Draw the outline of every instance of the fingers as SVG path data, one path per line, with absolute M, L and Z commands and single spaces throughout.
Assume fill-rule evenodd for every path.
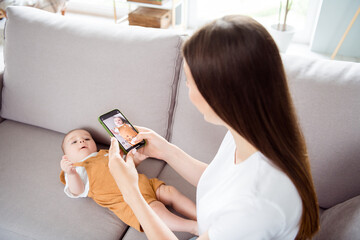
M 60 165 L 62 170 L 67 173 L 69 174 L 70 173 L 75 172 L 75 168 L 72 163 L 73 162 L 71 162 L 66 158 L 62 157 L 64 158 L 62 159 Z
M 131 154 L 132 153 L 134 158 L 139 159 L 137 160 L 142 161 L 146 159 L 147 158 L 149 157 L 141 153 L 136 149 L 134 148 L 135 149 L 131 150 Z
M 116 157 L 120 157 L 120 152 L 119 145 L 116 139 L 117 138 L 112 137 L 111 140 L 111 144 L 109 150 L 109 157 L 112 158 Z
M 72 174 L 77 173 L 76 170 L 76 168 L 74 166 L 70 166 L 68 174 Z
M 120 156 L 124 156 L 124 152 L 121 148 L 120 151 Z
M 133 138 L 131 142 L 134 143 L 132 144 L 138 143 L 145 139 L 146 140 L 147 140 L 151 139 L 152 135 L 152 132 L 140 132 L 136 135 L 137 136 Z
M 71 165 L 71 163 L 66 155 L 64 155 L 61 160 L 60 163 L 61 168 L 62 166 L 66 166 L 64 165 L 70 163 Z
M 127 165 L 132 166 L 134 166 L 135 165 L 133 157 L 132 150 L 131 152 L 127 154 L 125 161 L 126 161 Z
M 151 130 L 147 128 L 139 126 L 135 126 L 136 129 L 140 132 L 151 132 Z
M 124 153 L 123 153 L 122 149 L 119 148 L 119 145 L 116 138 L 115 137 L 111 137 L 111 144 L 109 150 L 109 154 L 110 156 L 110 152 L 112 148 L 112 146 L 114 147 L 113 151 L 116 152 L 120 153 L 119 156 L 123 156 Z

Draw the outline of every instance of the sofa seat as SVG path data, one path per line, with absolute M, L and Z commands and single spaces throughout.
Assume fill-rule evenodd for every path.
M 61 144 L 64 134 L 5 119 L 0 125 L 0 146 L 1 158 L 7 160 L 1 162 L 0 187 L 1 191 L 0 200 L 0 213 L 1 239 L 120 239 L 128 227 L 123 223 L 110 211 L 101 207 L 89 198 L 77 199 L 70 199 L 63 191 L 64 185 L 59 181 L 60 165 L 60 159 L 53 156 L 62 156 Z

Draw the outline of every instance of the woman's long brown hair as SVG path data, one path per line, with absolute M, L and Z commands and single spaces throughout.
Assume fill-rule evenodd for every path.
M 312 179 L 305 141 L 299 126 L 288 87 L 286 77 L 278 48 L 268 32 L 258 22 L 248 17 L 235 15 L 225 17 L 206 25 L 195 33 L 183 46 L 183 53 L 199 91 L 208 103 L 218 115 L 222 119 L 284 172 L 291 179 L 298 191 L 303 205 L 299 229 L 296 239 L 309 239 L 319 230 L 319 216 L 317 199 Z

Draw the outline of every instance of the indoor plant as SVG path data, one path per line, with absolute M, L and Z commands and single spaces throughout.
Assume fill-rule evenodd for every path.
M 286 0 L 286 4 L 284 8 L 283 7 L 283 1 L 281 0 L 280 3 L 279 11 L 278 16 L 278 23 L 276 24 L 271 25 L 270 30 L 270 32 L 272 36 L 277 44 L 280 51 L 281 52 L 286 52 L 287 49 L 292 39 L 295 32 L 293 27 L 287 24 L 287 17 L 292 5 L 292 0 Z

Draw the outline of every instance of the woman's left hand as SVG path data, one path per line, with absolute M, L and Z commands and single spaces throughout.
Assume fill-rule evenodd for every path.
M 119 189 L 123 195 L 124 199 L 128 204 L 131 199 L 139 195 L 136 194 L 140 192 L 138 184 L 138 173 L 135 167 L 132 154 L 130 153 L 127 154 L 126 161 L 120 156 L 120 152 L 118 142 L 113 136 L 111 139 L 111 143 L 109 151 L 109 161 L 108 165 L 109 169 L 119 188 Z
M 138 174 L 133 161 L 132 153 L 128 153 L 125 161 L 120 155 L 118 142 L 115 138 L 111 138 L 111 145 L 109 151 L 109 169 L 123 195 L 125 201 L 131 208 L 144 230 L 149 240 L 150 239 L 179 239 L 174 234 L 155 212 L 147 203 L 141 194 L 138 184 Z

